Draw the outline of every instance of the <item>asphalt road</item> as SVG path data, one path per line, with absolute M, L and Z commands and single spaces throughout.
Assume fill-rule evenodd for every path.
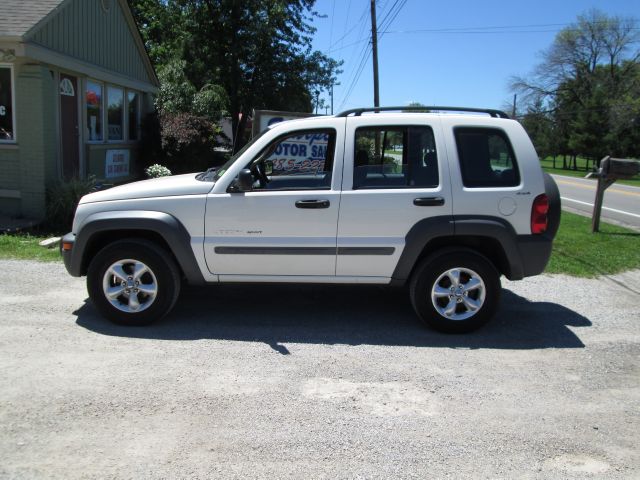
M 640 188 L 617 183 L 608 188 L 605 192 L 601 219 L 604 221 L 608 220 L 640 228 Z M 591 215 L 595 198 L 596 180 L 557 175 L 553 175 L 560 190 L 563 206 Z
M 185 289 L 173 312 L 156 326 L 136 328 L 117 327 L 103 320 L 87 300 L 83 279 L 69 278 L 62 265 L 0 260 L 0 374 L 0 478 L 101 478 L 301 478 L 373 478 L 640 479 L 640 289 L 640 271 L 612 278 L 584 280 L 561 276 L 541 276 L 518 282 L 505 282 L 500 312 L 493 322 L 474 334 L 458 336 L 439 334 L 420 326 L 410 307 L 406 291 L 370 286 L 221 286 Z

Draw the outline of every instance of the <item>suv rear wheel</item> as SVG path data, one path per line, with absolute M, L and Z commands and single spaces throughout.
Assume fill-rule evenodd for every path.
M 410 290 L 412 304 L 419 317 L 428 325 L 437 330 L 449 333 L 460 333 L 472 331 L 483 325 L 493 317 L 498 305 L 501 287 L 498 273 L 493 265 L 484 257 L 470 250 L 449 250 L 427 258 L 419 264 L 411 279 Z
M 146 325 L 166 315 L 176 303 L 180 289 L 180 278 L 179 271 L 174 261 L 168 253 L 153 243 L 142 239 L 116 242 L 104 247 L 92 260 L 87 273 L 87 285 L 89 296 L 94 304 L 102 314 L 115 323 L 126 325 Z

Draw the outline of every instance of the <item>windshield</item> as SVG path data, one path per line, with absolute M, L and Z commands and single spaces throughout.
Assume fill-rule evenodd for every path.
M 245 146 L 234 155 L 223 165 L 218 169 L 217 169 L 213 178 L 214 182 L 221 178 L 231 165 L 251 146 L 269 130 L 265 129 L 257 135 L 250 140 Z

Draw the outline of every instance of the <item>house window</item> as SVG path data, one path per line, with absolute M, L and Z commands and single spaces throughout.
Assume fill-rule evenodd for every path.
M 15 135 L 14 99 L 12 67 L 0 65 L 0 142 L 15 142 Z
M 124 94 L 123 89 L 118 87 L 108 86 L 107 89 L 107 107 L 108 129 L 108 141 L 123 141 L 123 135 Z
M 89 141 L 103 141 L 103 133 L 102 126 L 103 122 L 102 117 L 102 103 L 103 89 L 102 85 L 93 81 L 87 81 L 86 92 L 86 115 L 88 138 Z
M 128 117 L 128 140 L 138 140 L 139 138 L 139 102 L 140 96 L 138 92 L 131 91 L 127 91 Z

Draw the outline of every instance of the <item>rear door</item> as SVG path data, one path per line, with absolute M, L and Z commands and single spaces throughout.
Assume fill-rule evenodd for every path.
M 438 117 L 417 114 L 409 116 L 375 115 L 348 117 L 346 126 L 343 185 L 337 240 L 338 252 L 336 274 L 342 276 L 391 277 L 405 246 L 405 237 L 412 227 L 423 219 L 440 217 L 447 223 L 452 215 L 451 189 L 445 149 Z

